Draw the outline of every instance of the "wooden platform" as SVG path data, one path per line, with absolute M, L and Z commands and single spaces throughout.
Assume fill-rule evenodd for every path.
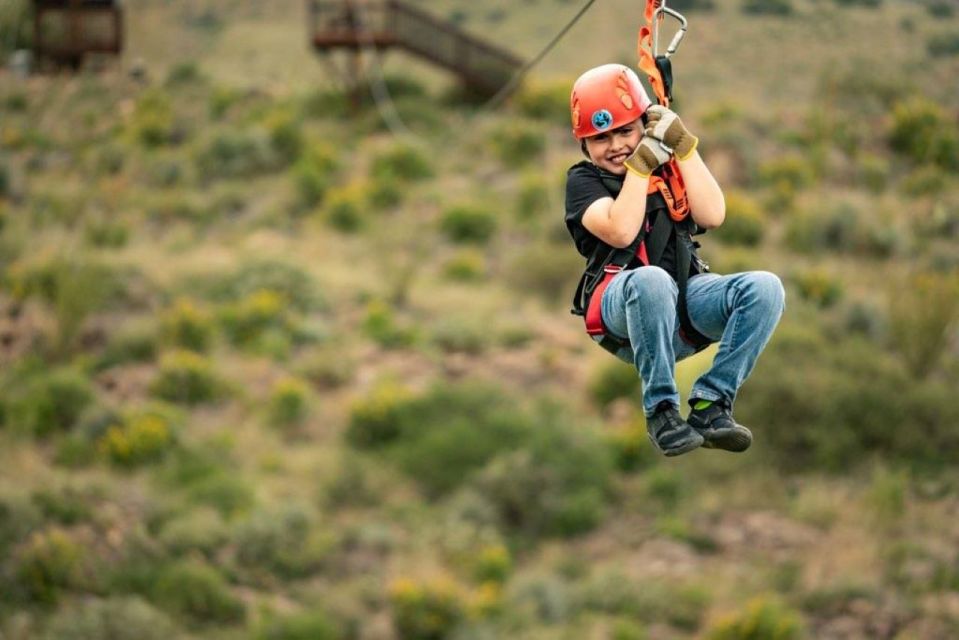
M 78 68 L 87 54 L 119 54 L 123 45 L 122 9 L 116 0 L 33 0 L 34 16 L 34 52 L 39 64 L 50 63 Z

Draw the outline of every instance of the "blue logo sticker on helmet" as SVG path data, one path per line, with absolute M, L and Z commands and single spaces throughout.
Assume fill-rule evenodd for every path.
M 591 119 L 594 128 L 598 131 L 603 131 L 609 128 L 613 121 L 612 115 L 607 109 L 602 109 L 593 113 Z

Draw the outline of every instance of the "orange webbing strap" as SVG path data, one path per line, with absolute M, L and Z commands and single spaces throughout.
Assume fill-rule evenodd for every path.
M 646 24 L 640 28 L 637 46 L 639 68 L 646 74 L 659 103 L 668 107 L 669 103 L 663 80 L 652 53 L 652 33 L 653 13 L 661 6 L 662 0 L 647 0 L 644 17 Z

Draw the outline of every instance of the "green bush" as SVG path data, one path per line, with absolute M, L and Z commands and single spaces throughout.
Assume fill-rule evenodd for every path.
M 187 497 L 192 503 L 210 506 L 215 509 L 224 517 L 229 517 L 247 511 L 253 506 L 255 499 L 252 487 L 242 476 L 224 469 L 218 469 L 188 484 Z
M 926 8 L 928 12 L 932 17 L 941 19 L 946 18 L 950 18 L 954 16 L 956 9 L 955 5 L 949 0 L 931 0 L 925 3 Z
M 302 508 L 288 506 L 282 509 L 257 512 L 238 525 L 234 538 L 237 551 L 237 559 L 243 572 L 248 573 L 262 571 L 286 580 L 302 578 L 316 572 L 329 551 L 330 538 L 319 535 L 321 531 L 315 527 L 311 514 Z
M 470 243 L 482 245 L 487 243 L 495 233 L 497 226 L 497 220 L 495 214 L 487 209 L 471 205 L 460 205 L 448 209 L 443 213 L 440 222 L 440 229 L 447 238 L 456 243 Z
M 94 598 L 86 600 L 57 612 L 50 621 L 45 634 L 46 640 L 103 640 L 107 638 L 111 640 L 165 640 L 182 635 L 169 617 L 138 597 L 122 596 L 115 596 L 105 599 Z
M 513 99 L 516 106 L 522 114 L 530 118 L 545 120 L 553 124 L 566 124 L 569 120 L 569 103 L 572 80 L 563 80 L 546 83 L 525 82 L 523 86 L 516 94 Z
M 467 608 L 466 598 L 459 586 L 450 580 L 440 579 L 419 582 L 407 579 L 399 579 L 391 585 L 389 596 L 395 626 L 404 640 L 444 640 L 451 637 L 455 630 L 466 618 Z
M 271 172 L 279 168 L 280 162 L 267 135 L 257 132 L 232 131 L 216 133 L 196 155 L 196 163 L 200 178 L 206 181 L 227 178 L 249 178 Z
M 548 211 L 550 203 L 547 182 L 537 173 L 528 173 L 523 176 L 520 186 L 520 190 L 517 199 L 517 217 L 521 220 L 531 220 Z
M 92 520 L 93 512 L 91 505 L 93 496 L 90 490 L 82 490 L 68 485 L 61 488 L 54 487 L 41 489 L 34 491 L 31 496 L 31 501 L 40 511 L 46 520 L 68 526 Z M 2 513 L 2 506 L 0 506 L 0 513 Z
M 109 249 L 118 249 L 126 246 L 130 235 L 130 225 L 119 219 L 108 219 L 100 218 L 87 221 L 84 228 L 84 239 L 91 247 Z
M 380 346 L 387 349 L 408 347 L 416 341 L 416 334 L 413 328 L 404 325 L 396 320 L 393 310 L 386 302 L 377 299 L 372 301 L 367 305 L 366 312 L 361 325 L 363 332 Z
M 371 208 L 378 210 L 388 210 L 397 208 L 402 203 L 404 196 L 403 184 L 397 179 L 390 177 L 380 177 L 371 181 L 366 187 L 366 201 Z
M 484 280 L 486 276 L 485 254 L 478 250 L 468 248 L 459 251 L 450 258 L 443 267 L 443 273 L 446 278 L 458 282 L 476 282 Z
M 476 485 L 495 508 L 501 526 L 504 530 L 534 538 L 546 535 L 572 536 L 589 530 L 598 524 L 604 513 L 612 463 L 610 454 L 600 438 L 591 432 L 570 427 L 555 415 L 544 415 L 534 429 L 528 444 L 521 448 L 514 446 L 491 461 L 477 478 Z
M 292 173 L 299 201 L 303 207 L 308 209 L 320 204 L 323 200 L 335 175 L 337 168 L 337 164 L 334 151 L 324 146 L 312 145 L 302 156 L 293 168 Z
M 173 109 L 169 96 L 156 88 L 143 93 L 136 102 L 132 116 L 129 121 L 128 126 L 134 138 L 145 147 L 154 148 L 174 142 L 176 137 L 176 129 Z
M 347 442 L 357 449 L 377 449 L 391 444 L 400 438 L 404 423 L 408 418 L 409 405 L 413 402 L 413 397 L 403 388 L 390 384 L 380 384 L 367 396 L 354 402 L 350 412 L 349 424 L 345 434 Z
M 631 472 L 652 466 L 658 459 L 658 454 L 649 442 L 644 416 L 614 429 L 604 436 L 610 450 L 616 466 L 620 471 Z
M 164 549 L 178 556 L 189 555 L 198 552 L 209 559 L 229 541 L 229 532 L 218 512 L 212 509 L 202 508 L 193 508 L 163 524 L 157 539 Z
M 428 157 L 423 153 L 415 148 L 404 145 L 397 145 L 391 149 L 374 157 L 370 170 L 371 177 L 375 180 L 388 180 L 392 179 L 407 182 L 419 181 L 433 177 L 434 171 Z
M 281 294 L 271 290 L 260 290 L 233 304 L 225 305 L 218 313 L 220 323 L 224 333 L 232 344 L 243 347 L 252 346 L 267 333 L 272 331 L 287 333 L 291 327 L 291 320 L 287 311 L 286 302 Z
M 256 634 L 256 640 L 338 640 L 342 637 L 327 615 L 320 611 L 311 610 L 307 612 L 267 618 L 260 626 Z
M 264 122 L 268 132 L 271 147 L 276 155 L 286 164 L 292 163 L 298 159 L 305 145 L 305 141 L 301 121 L 293 114 L 286 111 L 277 111 Z
M 306 417 L 309 409 L 310 397 L 310 388 L 302 379 L 287 377 L 278 381 L 272 388 L 268 404 L 269 419 L 272 424 L 282 427 L 292 426 L 302 422 Z
M 323 213 L 325 219 L 334 229 L 346 233 L 359 232 L 366 224 L 366 211 L 364 194 L 361 185 L 353 184 L 342 187 L 331 189 L 327 195 Z
M 594 402 L 600 407 L 604 408 L 616 400 L 622 398 L 630 399 L 634 402 L 640 402 L 642 397 L 641 381 L 635 368 L 618 360 L 607 360 L 591 374 L 588 386 L 589 393 Z
M 792 191 L 800 191 L 811 186 L 814 182 L 816 177 L 808 159 L 802 156 L 790 155 L 763 163 L 758 170 L 758 175 L 760 183 L 765 186 L 774 187 L 778 185 L 787 185 Z
M 855 7 L 857 6 L 874 8 L 878 7 L 882 4 L 883 0 L 833 0 L 834 3 L 840 6 L 847 7 Z
M 726 243 L 751 247 L 759 244 L 764 234 L 765 228 L 765 223 L 762 211 L 757 203 L 744 193 L 734 191 L 726 194 L 726 217 L 723 223 L 716 232 L 716 237 Z
M 28 601 L 43 604 L 51 604 L 56 602 L 63 591 L 78 584 L 84 559 L 84 549 L 63 530 L 55 528 L 34 532 L 23 546 L 16 551 L 12 559 L 15 587 Z
M 94 388 L 86 376 L 73 368 L 61 368 L 45 373 L 41 373 L 26 381 L 22 389 L 13 392 L 7 408 L 9 423 L 21 425 L 35 435 L 41 437 L 54 433 L 68 431 L 76 425 L 84 411 L 93 404 L 95 397 Z
M 312 276 L 296 263 L 273 260 L 253 259 L 244 261 L 238 269 L 233 272 L 211 276 L 204 274 L 191 274 L 182 288 L 194 293 L 196 297 L 219 303 L 235 303 L 245 301 L 253 307 L 251 300 L 265 292 L 271 292 L 274 297 L 279 297 L 285 307 L 303 312 L 321 310 L 326 307 L 326 303 Z M 273 308 L 275 303 L 266 304 L 266 297 L 258 303 Z
M 154 360 L 159 349 L 156 327 L 152 323 L 146 322 L 139 323 L 127 323 L 113 334 L 96 363 L 95 368 L 99 370 L 129 363 L 149 362 Z
M 927 50 L 932 57 L 953 57 L 959 55 L 959 35 L 952 33 L 944 33 L 931 37 L 927 43 Z
M 462 316 L 454 316 L 450 315 L 440 319 L 432 328 L 432 342 L 446 353 L 465 353 L 478 356 L 490 347 L 493 339 L 488 323 L 472 315 Z
M 8 196 L 10 192 L 11 184 L 11 180 L 10 171 L 7 162 L 0 162 L 0 198 Z
M 760 596 L 750 601 L 744 609 L 721 617 L 708 628 L 706 636 L 709 640 L 798 640 L 804 633 L 801 615 L 771 597 Z
M 934 371 L 947 353 L 952 328 L 959 319 L 959 273 L 943 275 L 931 272 L 914 274 L 889 292 L 890 337 L 911 373 L 919 378 L 924 378 Z
M 512 122 L 499 128 L 493 132 L 490 139 L 497 156 L 504 165 L 511 168 L 518 168 L 541 159 L 545 151 L 546 145 L 546 138 L 541 127 L 530 121 L 524 122 Z
M 916 97 L 904 102 L 897 103 L 893 110 L 893 124 L 889 136 L 889 144 L 893 151 L 903 154 L 917 164 L 930 163 L 936 164 L 945 169 L 959 169 L 959 132 L 941 106 L 925 98 Z
M 525 249 L 518 251 L 510 261 L 507 270 L 506 279 L 510 286 L 525 297 L 535 297 L 550 305 L 569 304 L 585 265 L 582 258 L 565 246 L 558 250 L 555 245 L 544 243 L 535 243 Z
M 245 606 L 242 600 L 233 595 L 224 579 L 216 569 L 208 565 L 192 562 L 181 562 L 163 568 L 153 589 L 153 598 L 157 604 L 174 615 L 187 617 L 196 624 L 207 625 L 228 624 L 240 622 L 245 618 Z
M 119 466 L 132 467 L 159 460 L 171 449 L 175 442 L 172 425 L 167 417 L 158 412 L 143 412 L 130 417 L 122 423 L 111 426 L 98 441 L 98 448 L 110 461 Z
M 160 324 L 160 331 L 161 339 L 165 344 L 198 352 L 205 352 L 211 346 L 215 330 L 212 314 L 208 310 L 189 299 L 181 298 L 176 301 L 173 306 L 162 314 Z
M 213 401 L 222 395 L 223 387 L 210 361 L 202 356 L 190 351 L 174 351 L 163 356 L 160 363 L 159 370 L 150 387 L 151 393 L 157 397 L 173 402 L 193 405 Z
M 823 268 L 811 268 L 794 274 L 792 279 L 796 286 L 801 297 L 815 304 L 821 308 L 828 308 L 837 303 L 843 297 L 843 287 L 841 281 Z

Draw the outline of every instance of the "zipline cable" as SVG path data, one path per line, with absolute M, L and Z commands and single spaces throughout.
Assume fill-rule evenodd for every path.
M 497 107 L 515 90 L 528 72 L 546 56 L 586 13 L 596 1 L 588 0 L 580 10 L 563 28 L 532 60 L 528 62 L 489 100 L 481 106 L 480 111 Z

